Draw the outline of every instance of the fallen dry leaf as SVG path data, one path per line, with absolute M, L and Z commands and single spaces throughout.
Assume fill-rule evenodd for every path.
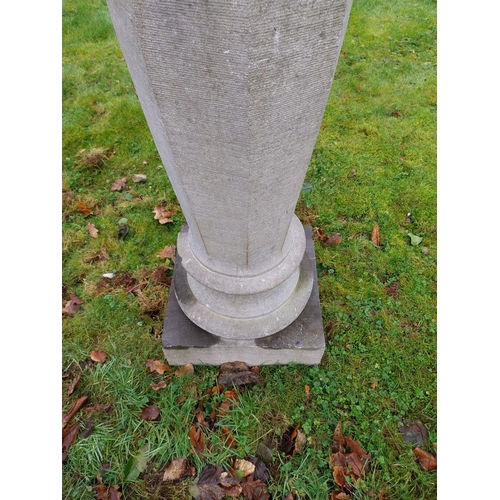
M 412 450 L 417 457 L 420 465 L 427 471 L 433 470 L 437 468 L 437 461 L 436 457 L 418 447 Z
M 200 428 L 195 425 L 191 426 L 189 431 L 188 436 L 192 445 L 201 457 L 205 448 L 204 443 L 204 437 L 202 432 Z
M 408 444 L 419 446 L 423 446 L 427 443 L 429 436 L 428 430 L 426 428 L 423 423 L 418 420 L 406 420 L 399 430 L 402 436 L 404 441 Z
M 73 380 L 68 388 L 67 394 L 70 395 L 73 393 L 76 386 L 81 377 L 81 373 L 79 373 Z
M 62 426 L 63 430 L 64 428 L 69 422 L 72 418 L 81 408 L 84 404 L 88 398 L 89 397 L 85 395 L 77 399 L 67 414 L 65 414 L 62 420 Z
M 195 467 L 190 466 L 188 458 L 177 458 L 172 460 L 165 470 L 163 477 L 163 481 L 174 481 L 179 482 L 183 479 L 187 477 L 195 475 Z
M 364 477 L 365 473 L 366 464 L 370 457 L 362 447 L 360 442 L 354 440 L 349 436 L 344 436 L 342 429 L 342 423 L 340 419 L 334 432 L 334 437 L 332 447 L 334 453 L 329 455 L 330 461 L 330 467 L 333 472 L 333 477 L 335 482 L 342 490 L 345 494 L 351 494 L 358 479 Z M 350 453 L 346 453 L 346 448 L 350 448 Z M 350 477 L 349 481 L 346 477 Z
M 132 178 L 133 182 L 137 183 L 141 182 L 145 182 L 147 180 L 147 176 L 143 174 L 134 174 Z
M 73 294 L 70 294 L 70 299 L 62 310 L 62 313 L 65 314 L 72 315 L 76 313 L 80 308 L 83 303 L 83 301 Z
M 240 471 L 243 473 L 242 477 L 245 477 L 249 475 L 254 473 L 255 469 L 255 465 L 252 463 L 246 460 L 242 459 L 235 459 L 234 462 L 233 468 L 238 471 Z
M 158 406 L 154 405 L 149 405 L 151 406 L 146 406 L 141 412 L 139 416 L 141 418 L 148 421 L 155 421 L 160 420 L 160 410 Z
M 163 207 L 159 205 L 154 208 L 153 212 L 155 215 L 154 219 L 159 221 L 160 224 L 165 224 L 173 221 L 173 220 L 169 218 L 173 215 L 173 212 L 169 211 L 168 211 Z
M 104 363 L 106 359 L 107 356 L 105 352 L 101 350 L 93 350 L 90 354 L 90 358 L 95 362 L 100 363 Z
M 84 431 L 81 436 L 81 439 L 84 439 L 91 435 L 94 427 L 93 423 L 90 419 L 86 419 L 85 422 L 85 427 Z
M 371 384 L 371 388 L 374 390 L 376 390 L 378 386 L 379 381 L 377 380 L 376 380 Z
M 189 374 L 194 374 L 194 367 L 191 363 L 185 364 L 187 365 L 182 366 L 175 370 L 175 376 L 178 377 Z
M 352 497 L 349 495 L 343 492 L 333 492 L 332 495 L 329 500 L 351 500 Z
M 62 460 L 64 461 L 67 457 L 68 450 L 71 445 L 75 442 L 78 435 L 79 429 L 79 422 L 74 422 L 69 428 L 63 429 L 62 434 Z
M 110 258 L 109 253 L 108 255 L 107 251 L 105 247 L 101 248 L 100 252 L 93 254 L 85 259 L 86 262 L 90 263 L 109 260 Z
M 229 448 L 235 448 L 236 446 L 236 441 L 227 427 L 225 427 L 221 429 L 221 433 L 223 434 L 224 438 L 224 445 Z
M 109 485 L 111 486 L 100 484 L 93 489 L 96 494 L 95 500 L 118 500 L 122 497 L 122 493 L 119 490 L 120 487 L 117 485 Z
M 254 384 L 259 382 L 259 374 L 251 369 L 244 362 L 233 362 L 231 363 L 225 363 L 221 365 L 218 380 L 218 384 L 225 387 L 230 386 L 236 386 Z
M 171 367 L 167 364 L 161 361 L 148 359 L 146 362 L 146 367 L 150 368 L 150 373 L 155 372 L 161 375 L 165 373 L 165 371 L 169 372 L 173 372 L 172 371 Z
M 307 385 L 306 384 L 304 388 L 305 392 L 305 400 L 306 402 L 309 401 L 310 397 L 310 387 Z
M 86 228 L 91 236 L 91 237 L 96 238 L 98 237 L 98 230 L 95 226 L 95 225 L 89 222 L 88 224 L 87 222 Z
M 159 258 L 165 259 L 169 258 L 173 260 L 175 260 L 176 250 L 176 245 L 172 244 L 173 245 L 168 245 L 163 248 L 157 255 Z
M 127 179 L 126 176 L 125 178 L 119 179 L 114 181 L 111 185 L 110 190 L 113 191 L 118 191 L 122 189 L 127 189 L 126 183 Z
M 342 236 L 338 233 L 334 233 L 323 243 L 323 247 L 325 247 L 331 245 L 338 244 L 342 242 Z
M 77 202 L 77 208 L 78 210 L 86 215 L 92 213 L 92 209 L 91 209 L 83 202 Z
M 371 240 L 374 245 L 378 247 L 380 246 L 380 237 L 378 224 L 377 226 L 376 224 L 372 232 Z
M 156 391 L 162 388 L 165 388 L 166 386 L 167 385 L 165 380 L 162 380 L 156 384 L 150 384 L 150 387 L 154 390 Z

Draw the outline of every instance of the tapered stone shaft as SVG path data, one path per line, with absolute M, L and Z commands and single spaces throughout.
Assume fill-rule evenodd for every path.
M 304 308 L 311 293 L 314 270 L 305 254 L 305 232 L 294 212 L 325 109 L 351 6 L 350 0 L 107 0 L 111 17 L 151 132 L 187 222 L 178 239 L 178 252 L 181 260 L 174 278 L 174 290 L 180 306 L 188 318 L 206 331 L 222 337 L 236 339 L 255 339 L 276 333 L 294 321 Z

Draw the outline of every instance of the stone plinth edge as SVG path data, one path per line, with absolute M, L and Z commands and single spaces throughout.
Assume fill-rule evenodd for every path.
M 319 364 L 324 352 L 325 344 L 317 279 L 315 254 L 311 227 L 305 225 L 306 245 L 306 256 L 313 271 L 313 288 L 305 307 L 297 318 L 285 328 L 275 334 L 257 339 L 239 340 L 219 337 L 204 330 L 192 322 L 183 312 L 172 289 L 168 301 L 162 336 L 163 350 L 168 363 L 174 366 L 180 366 L 188 363 L 204 365 L 219 365 L 225 362 L 243 361 L 251 366 L 294 363 L 309 365 Z M 180 265 L 177 260 L 176 268 Z

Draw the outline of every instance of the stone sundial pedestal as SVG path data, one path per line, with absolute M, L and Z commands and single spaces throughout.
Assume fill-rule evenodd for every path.
M 163 330 L 163 349 L 169 364 L 219 364 L 230 361 L 243 361 L 250 365 L 296 363 L 319 364 L 325 347 L 316 276 L 314 249 L 310 228 L 304 228 L 294 212 L 324 113 L 348 19 L 352 0 L 107 0 L 110 14 L 142 107 L 160 155 L 186 219 L 177 241 L 178 252 Z

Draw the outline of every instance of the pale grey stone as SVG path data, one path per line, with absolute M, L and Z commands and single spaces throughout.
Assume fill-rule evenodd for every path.
M 175 298 L 186 316 L 200 327 L 220 337 L 218 347 L 252 356 L 259 338 L 276 334 L 297 320 L 308 303 L 315 273 L 304 253 L 305 236 L 294 210 L 309 163 L 327 101 L 346 27 L 352 0 L 247 0 L 242 2 L 222 0 L 107 0 L 111 17 L 151 132 L 187 221 L 188 230 L 180 233 L 178 240 L 179 263 L 176 267 Z M 280 354 L 274 362 L 285 362 L 288 348 L 282 345 Z M 211 348 L 204 347 L 204 357 Z

